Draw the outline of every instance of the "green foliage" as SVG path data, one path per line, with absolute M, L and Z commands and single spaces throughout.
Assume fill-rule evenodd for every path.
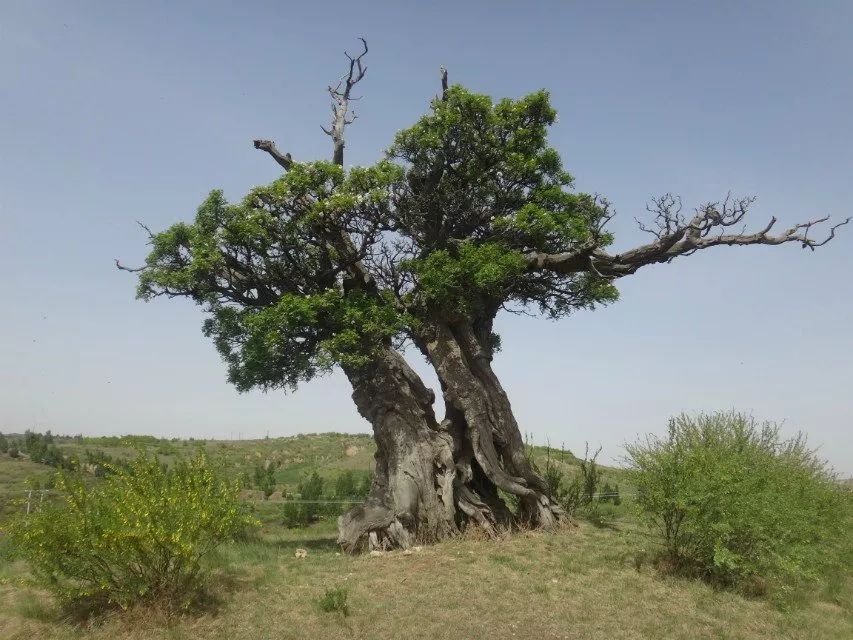
M 526 439 L 525 452 L 528 459 L 541 473 L 546 483 L 549 496 L 561 505 L 569 516 L 586 518 L 600 525 L 607 514 L 602 514 L 598 504 L 612 499 L 599 497 L 599 493 L 612 493 L 612 488 L 607 491 L 600 489 L 602 474 L 597 462 L 600 449 L 590 457 L 587 445 L 583 460 L 567 454 L 576 465 L 576 471 L 570 474 L 566 472 L 567 452 L 562 448 L 557 456 L 552 454 L 551 446 L 547 447 L 544 465 L 537 464 L 534 458 L 534 448 Z
M 619 488 L 618 483 L 612 486 L 606 481 L 601 488 L 600 494 L 598 499 L 599 503 L 611 503 L 616 506 L 621 505 L 621 498 L 619 492 Z
M 328 613 L 339 613 L 344 616 L 349 616 L 348 593 L 347 588 L 338 586 L 325 590 L 318 603 L 321 611 Z
M 237 483 L 241 489 L 251 487 L 252 485 L 252 479 L 249 474 L 246 470 L 242 470 L 237 477 Z
M 299 492 L 299 502 L 285 502 L 283 509 L 283 523 L 289 527 L 304 527 L 315 521 L 324 512 L 323 505 L 316 501 L 323 501 L 324 480 L 316 471 L 314 471 L 301 481 L 298 488 Z
M 74 441 L 80 444 L 105 447 L 143 447 L 152 445 L 156 445 L 162 441 L 155 436 L 147 435 L 137 435 L 129 434 L 118 436 L 85 436 L 79 434 L 72 437 Z M 177 442 L 177 439 L 172 440 Z
M 665 438 L 650 437 L 627 447 L 640 512 L 659 533 L 671 565 L 695 572 L 715 582 L 756 591 L 772 585 L 785 589 L 797 582 L 816 578 L 831 560 L 825 545 L 839 534 L 844 515 L 843 497 L 835 477 L 806 445 L 803 435 L 786 440 L 781 437 L 778 425 L 757 422 L 751 417 L 733 412 L 672 418 Z
M 24 435 L 23 449 L 28 453 L 31 461 L 59 468 L 70 469 L 72 468 L 70 460 L 65 457 L 57 447 L 53 444 L 54 440 L 52 435 L 49 430 L 44 434 L 42 434 L 27 430 Z
M 295 502 L 285 501 L 282 507 L 282 523 L 285 527 L 292 528 L 303 528 L 309 526 L 311 522 L 308 511 L 303 503 Z
M 385 217 L 390 189 L 402 170 L 389 162 L 351 170 L 346 176 L 342 168 L 326 162 L 294 164 L 286 174 L 272 184 L 256 188 L 239 204 L 229 204 L 220 191 L 214 191 L 198 209 L 194 223 L 179 223 L 152 237 L 152 250 L 140 275 L 138 295 L 145 300 L 161 295 L 190 297 L 208 311 L 203 332 L 212 339 L 228 366 L 229 381 L 242 391 L 255 387 L 293 389 L 301 382 L 325 373 L 336 363 L 359 368 L 370 361 L 377 348 L 394 339 L 407 324 L 387 294 L 370 295 L 343 286 L 349 265 L 339 256 L 341 231 L 335 228 L 368 217 Z
M 523 256 L 518 252 L 508 250 L 495 242 L 478 245 L 465 240 L 454 250 L 436 250 L 423 259 L 413 260 L 403 265 L 404 269 L 409 270 L 418 280 L 419 292 L 427 304 L 470 314 L 482 311 L 489 300 L 503 297 L 506 290 L 524 273 L 526 266 Z
M 323 499 L 324 479 L 314 470 L 299 486 L 299 492 L 301 500 L 310 501 L 319 501 Z M 301 505 L 305 507 L 307 520 L 310 522 L 315 520 L 322 511 L 322 505 L 309 502 Z
M 19 456 L 19 450 L 16 444 L 11 444 L 8 449 L 8 455 L 12 458 L 18 458 Z
M 302 499 L 307 500 L 317 500 L 321 499 L 323 495 L 324 481 L 322 477 L 314 470 L 309 476 L 300 483 L 299 488 L 299 492 Z
M 339 499 L 347 499 L 357 497 L 359 489 L 356 483 L 355 473 L 351 470 L 346 470 L 338 475 L 335 481 L 334 496 Z
M 359 485 L 358 494 L 359 497 L 366 498 L 369 494 L 371 490 L 374 477 L 373 471 L 371 471 L 364 474 L 361 481 Z
M 192 222 L 180 222 L 151 237 L 151 250 L 139 275 L 138 296 L 146 300 L 159 296 L 190 298 L 205 309 L 204 334 L 212 339 L 227 366 L 229 381 L 242 392 L 252 388 L 289 390 L 340 365 L 350 370 L 368 368 L 381 349 L 400 344 L 434 319 L 461 318 L 487 326 L 504 305 L 532 306 L 553 317 L 616 300 L 617 292 L 611 282 L 592 271 L 562 274 L 529 268 L 530 254 L 568 252 L 606 247 L 613 240 L 602 228 L 609 216 L 607 202 L 572 190 L 572 177 L 563 168 L 559 154 L 547 144 L 547 132 L 557 117 L 545 90 L 518 99 L 497 101 L 455 85 L 431 104 L 430 112 L 396 137 L 385 158 L 372 166 L 347 169 L 328 162 L 293 163 L 277 181 L 252 189 L 241 201 L 229 204 L 221 191 L 213 191 L 199 207 Z M 491 334 L 489 348 L 499 348 L 499 336 Z
M 128 464 L 124 459 L 118 459 L 107 453 L 101 450 L 93 450 L 86 449 L 84 452 L 84 459 L 86 464 L 93 469 L 95 476 L 100 478 L 105 477 L 119 469 L 127 470 Z
M 596 504 L 595 497 L 599 492 L 599 487 L 601 480 L 601 472 L 597 463 L 597 457 L 600 452 L 600 448 L 590 458 L 588 446 L 586 447 L 584 458 L 578 460 L 578 470 L 566 484 L 560 497 L 562 505 L 569 515 L 582 515 L 587 517 L 596 518 Z
M 123 607 L 142 601 L 183 608 L 189 606 L 204 586 L 203 558 L 219 545 L 253 524 L 237 500 L 236 487 L 219 478 L 205 456 L 179 461 L 168 470 L 155 459 L 141 452 L 126 468 L 117 467 L 96 488 L 86 488 L 79 475 L 63 474 L 57 475 L 57 487 L 62 494 L 60 503 L 47 503 L 36 512 L 13 522 L 9 532 L 16 547 L 30 562 L 43 583 L 65 602 L 85 601 L 102 606 L 113 604 Z
M 269 497 L 275 490 L 276 483 L 275 480 L 275 474 L 276 466 L 271 463 L 264 465 L 256 465 L 254 469 L 254 474 L 253 478 L 255 487 L 263 492 L 265 497 Z
M 518 100 L 493 100 L 454 85 L 445 96 L 432 102 L 431 111 L 413 126 L 399 133 L 388 154 L 405 164 L 407 188 L 396 202 L 393 214 L 397 228 L 415 241 L 417 259 L 400 265 L 414 275 L 415 289 L 432 309 L 437 305 L 446 312 L 490 313 L 506 301 L 535 305 L 553 317 L 617 299 L 616 289 L 606 280 L 590 273 L 565 276 L 526 271 L 524 255 L 532 251 L 552 253 L 567 252 L 586 246 L 607 247 L 613 238 L 601 229 L 608 216 L 606 201 L 571 191 L 572 177 L 563 169 L 559 154 L 547 144 L 547 129 L 557 118 L 546 91 L 535 92 Z
M 0 434 L 0 453 L 4 453 L 8 452 L 9 444 L 5 436 L 1 433 Z

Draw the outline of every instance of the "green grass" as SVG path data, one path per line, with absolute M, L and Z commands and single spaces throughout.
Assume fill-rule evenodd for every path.
M 26 493 L 30 486 L 30 482 L 35 480 L 43 484 L 53 473 L 52 469 L 43 465 L 30 462 L 23 456 L 16 459 L 0 453 L 0 529 L 2 529 L 2 520 L 13 512 L 20 509 L 18 502 L 26 498 Z

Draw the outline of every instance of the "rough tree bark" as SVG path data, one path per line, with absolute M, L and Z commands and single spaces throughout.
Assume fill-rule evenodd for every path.
M 437 363 L 447 405 L 447 417 L 439 424 L 433 412 L 434 395 L 395 350 L 389 349 L 362 369 L 344 369 L 353 387 L 353 398 L 361 415 L 371 423 L 377 445 L 375 479 L 368 499 L 339 518 L 339 542 L 346 551 L 404 548 L 418 542 L 431 542 L 455 535 L 470 524 L 493 536 L 518 520 L 500 497 L 498 488 L 519 497 L 521 519 L 533 527 L 553 527 L 564 512 L 547 497 L 545 483 L 524 457 L 523 442 L 507 398 L 487 362 L 481 362 L 479 348 L 455 337 L 445 326 L 437 326 L 434 340 L 423 343 Z
M 561 507 L 549 497 L 545 481 L 536 471 L 525 454 L 524 443 L 508 397 L 491 366 L 492 350 L 488 342 L 491 331 L 491 322 L 477 324 L 465 320 L 447 323 L 436 323 L 422 330 L 419 345 L 435 368 L 443 389 L 445 402 L 455 419 L 462 438 L 470 447 L 474 460 L 484 476 L 478 486 L 479 494 L 491 496 L 487 511 L 481 509 L 481 515 L 496 522 L 513 520 L 498 495 L 498 488 L 519 498 L 518 520 L 528 526 L 549 529 L 554 527 L 565 515 Z
M 345 366 L 345 372 L 353 387 L 353 398 L 360 414 L 372 425 L 376 446 L 374 483 L 365 504 L 357 506 L 339 518 L 339 542 L 346 551 L 355 552 L 365 548 L 373 549 L 406 548 L 416 542 L 426 542 L 448 537 L 458 531 L 454 493 L 456 470 L 454 459 L 455 440 L 447 423 L 438 424 L 433 410 L 434 394 L 411 369 L 400 354 L 390 348 L 383 351 L 370 364 L 357 369 Z

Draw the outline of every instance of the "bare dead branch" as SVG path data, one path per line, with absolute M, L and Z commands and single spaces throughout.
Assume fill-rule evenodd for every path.
M 440 67 L 440 72 L 442 91 L 442 100 L 446 100 L 448 92 L 448 73 L 447 69 L 443 66 Z
M 670 262 L 676 257 L 692 255 L 700 250 L 715 246 L 777 245 L 791 242 L 800 243 L 801 247 L 813 250 L 826 244 L 834 238 L 838 228 L 851 222 L 849 217 L 830 227 L 824 238 L 816 239 L 809 236 L 813 229 L 829 220 L 828 216 L 800 223 L 777 235 L 770 233 L 777 221 L 773 216 L 761 230 L 747 234 L 745 225 L 739 233 L 726 233 L 727 229 L 743 222 L 755 197 L 733 198 L 729 193 L 723 201 L 701 205 L 689 221 L 682 215 L 680 198 L 667 194 L 654 200 L 646 209 L 655 214 L 654 227 L 647 227 L 639 221 L 640 229 L 654 236 L 655 241 L 616 255 L 608 254 L 599 247 L 596 241 L 587 243 L 572 251 L 558 254 L 531 252 L 526 255 L 529 271 L 548 270 L 562 274 L 589 272 L 608 278 L 616 278 L 631 274 L 644 265 Z
M 269 140 L 256 139 L 253 142 L 255 148 L 266 152 L 280 165 L 286 170 L 290 169 L 293 163 L 292 158 L 290 153 L 282 154 L 276 147 L 274 142 Z
M 122 265 L 118 259 L 114 259 L 116 267 L 120 270 L 131 272 L 139 272 L 143 271 L 148 267 L 142 266 L 144 267 L 133 268 Z
M 332 118 L 331 128 L 323 130 L 333 139 L 333 163 L 343 166 L 343 154 L 345 145 L 344 132 L 346 126 L 353 123 L 358 116 L 353 112 L 348 118 L 349 101 L 358 99 L 351 96 L 352 88 L 364 78 L 367 68 L 363 63 L 363 58 L 368 52 L 368 46 L 365 38 L 359 38 L 363 46 L 363 51 L 355 57 L 344 51 L 345 55 L 349 61 L 349 68 L 347 73 L 342 77 L 334 88 L 329 86 L 328 90 L 331 98 Z
M 147 234 L 150 240 L 151 239 L 155 238 L 153 233 L 148 226 L 141 222 L 142 221 L 137 221 L 137 223 Z

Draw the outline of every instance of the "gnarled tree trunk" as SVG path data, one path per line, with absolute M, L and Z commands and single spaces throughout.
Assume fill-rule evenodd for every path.
M 491 366 L 492 350 L 488 342 L 491 331 L 491 321 L 479 326 L 468 321 L 452 323 L 437 323 L 424 329 L 418 344 L 431 361 L 442 384 L 446 404 L 458 416 L 456 421 L 466 443 L 470 444 L 474 458 L 485 476 L 482 483 L 494 485 L 490 493 L 496 495 L 495 487 L 518 497 L 520 506 L 518 518 L 529 526 L 552 529 L 565 514 L 560 506 L 549 497 L 546 483 L 533 467 L 525 454 L 523 439 L 507 396 Z
M 491 367 L 491 352 L 478 330 L 469 324 L 437 324 L 425 328 L 418 342 L 438 372 L 447 408 L 447 417 L 439 423 L 433 411 L 434 396 L 399 353 L 387 348 L 367 367 L 344 369 L 354 388 L 353 397 L 362 416 L 372 424 L 377 445 L 375 479 L 368 499 L 339 518 L 339 542 L 345 550 L 406 548 L 418 542 L 430 542 L 453 536 L 471 523 L 491 535 L 519 521 L 534 527 L 553 528 L 564 514 L 562 510 L 548 495 L 546 484 L 525 456 L 523 440 L 508 399 Z M 498 489 L 518 497 L 519 513 L 513 514 L 501 497 Z
M 417 541 L 431 541 L 451 536 L 458 531 L 454 498 L 454 481 L 456 473 L 454 461 L 455 438 L 446 425 L 437 423 L 433 409 L 434 395 L 408 365 L 399 353 L 390 348 L 382 351 L 372 363 L 360 368 L 344 368 L 353 388 L 353 398 L 361 415 L 372 424 L 377 447 L 375 475 L 371 491 L 365 503 L 357 506 L 339 518 L 339 542 L 346 551 L 356 552 L 365 548 L 373 549 L 406 548 Z
M 531 481 L 526 478 L 500 484 L 494 480 L 494 470 L 502 467 L 480 453 L 484 446 L 480 435 L 469 427 L 468 420 L 457 404 L 447 403 L 447 417 L 439 424 L 433 410 L 434 395 L 396 351 L 387 348 L 370 365 L 357 369 L 346 367 L 345 371 L 354 389 L 353 398 L 362 416 L 372 424 L 377 445 L 375 479 L 368 499 L 339 518 L 339 542 L 344 550 L 352 552 L 368 549 L 406 548 L 415 543 L 430 542 L 453 536 L 470 523 L 493 535 L 516 520 L 499 495 L 498 486 L 520 496 L 526 519 L 532 522 L 542 523 L 537 506 L 541 492 L 525 487 Z M 445 387 L 445 397 L 457 397 Z M 472 394 L 479 395 L 481 390 L 471 389 Z M 519 447 L 523 447 L 519 434 L 517 440 Z

